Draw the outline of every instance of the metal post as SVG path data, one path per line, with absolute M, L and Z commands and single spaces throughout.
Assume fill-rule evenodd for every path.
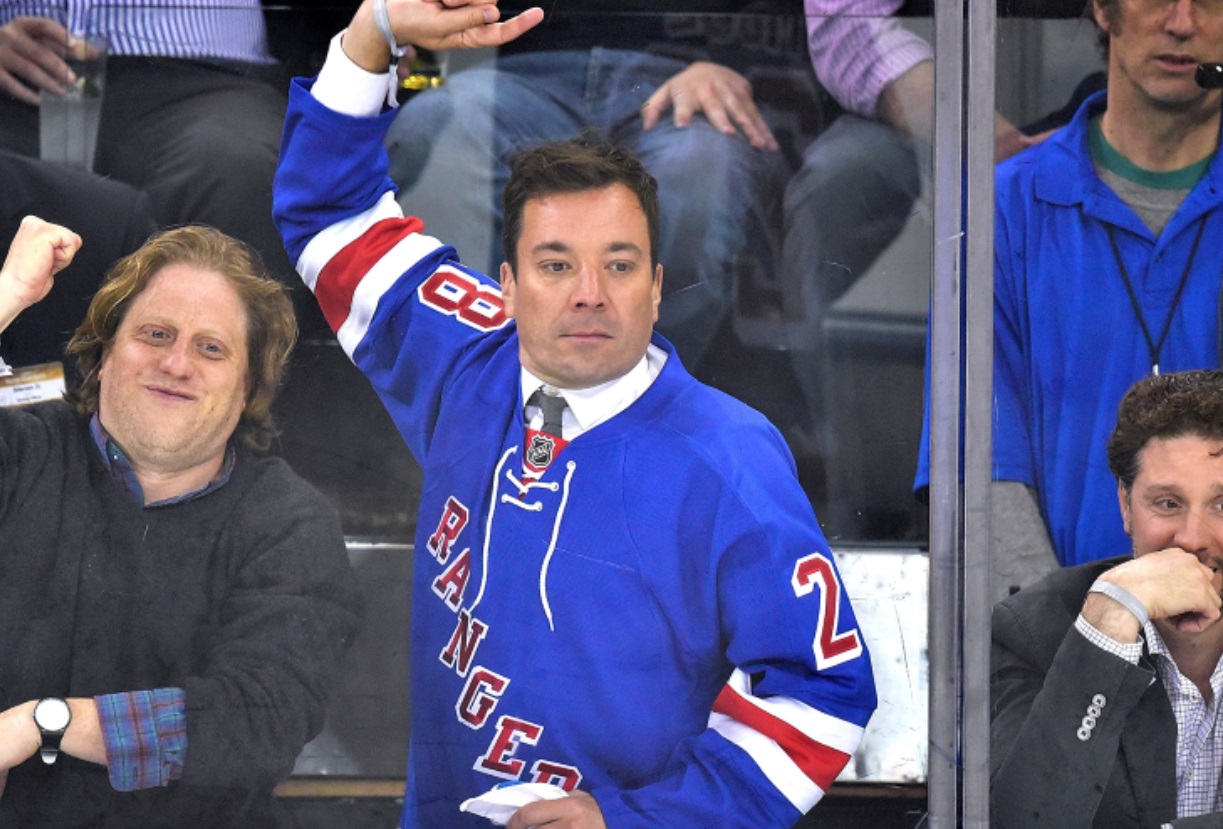
M 968 4 L 967 72 L 967 158 L 965 230 L 965 348 L 964 535 L 964 566 L 962 687 L 963 699 L 961 736 L 963 811 L 962 825 L 968 829 L 987 829 L 989 822 L 989 677 L 991 593 L 990 588 L 991 556 L 990 493 L 992 450 L 993 270 L 995 59 L 996 9 L 994 2 L 972 2 Z
M 959 734 L 959 706 L 961 697 L 960 644 L 960 576 L 961 544 L 959 506 L 960 346 L 961 317 L 962 137 L 964 6 L 967 0 L 936 0 L 934 7 L 935 53 L 935 114 L 933 179 L 934 253 L 930 324 L 930 450 L 929 709 L 928 804 L 930 829 L 954 829 L 958 826 L 960 769 Z

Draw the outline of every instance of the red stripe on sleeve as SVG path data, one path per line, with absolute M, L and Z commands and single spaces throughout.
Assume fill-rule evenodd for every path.
M 396 244 L 408 235 L 423 231 L 423 224 L 416 216 L 399 219 L 387 219 L 377 222 L 338 252 L 320 271 L 315 287 L 315 295 L 326 320 L 333 331 L 338 331 L 348 315 L 357 286 L 371 268 Z
M 822 790 L 827 792 L 840 772 L 850 760 L 850 755 L 816 741 L 785 721 L 772 715 L 753 705 L 730 687 L 725 686 L 713 704 L 713 710 L 732 718 L 775 741 L 805 774 Z

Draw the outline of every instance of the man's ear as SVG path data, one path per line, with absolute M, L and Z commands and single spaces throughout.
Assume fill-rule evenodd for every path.
M 1128 537 L 1132 535 L 1132 517 L 1130 499 L 1130 494 L 1121 481 L 1118 481 L 1117 490 L 1120 509 L 1123 521 L 1123 528 Z
M 516 285 L 515 277 L 512 269 L 508 261 L 503 261 L 500 266 L 499 277 L 504 309 L 506 316 L 511 318 L 515 316 L 514 309 L 514 297 Z
M 663 266 L 659 263 L 655 268 L 652 290 L 653 322 L 657 323 L 659 316 L 659 307 L 661 300 L 661 293 L 663 281 Z
M 1102 31 L 1111 35 L 1113 33 L 1112 20 L 1109 11 L 1103 8 L 1099 0 L 1091 0 L 1091 14 L 1098 26 Z M 1114 7 L 1110 13 L 1114 16 L 1120 11 Z

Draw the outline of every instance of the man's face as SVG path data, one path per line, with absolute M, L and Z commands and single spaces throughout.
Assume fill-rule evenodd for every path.
M 224 276 L 183 263 L 163 267 L 131 304 L 111 344 L 105 350 L 100 369 L 99 417 L 104 428 L 122 449 L 138 473 L 149 471 L 173 473 L 221 462 L 227 442 L 237 425 L 248 393 L 247 316 L 240 297 Z
M 524 207 L 522 229 L 517 248 L 517 273 L 505 262 L 501 268 L 501 284 L 507 314 L 516 319 L 523 366 L 549 384 L 574 389 L 591 387 L 626 374 L 645 354 L 661 297 L 662 267 L 652 269 L 647 222 L 637 197 L 625 186 L 619 183 L 596 190 L 558 194 L 527 201 Z
M 1119 495 L 1125 530 L 1130 535 L 1135 557 L 1169 548 L 1177 548 L 1196 555 L 1201 562 L 1216 571 L 1213 584 L 1216 590 L 1223 590 L 1223 441 L 1209 440 L 1193 435 L 1165 439 L 1157 437 L 1148 442 L 1138 455 L 1138 473 L 1128 494 L 1119 484 Z
M 1194 77 L 1198 63 L 1223 61 L 1223 4 L 1216 0 L 1115 0 L 1115 7 L 1107 14 L 1098 4 L 1093 7 L 1098 24 L 1109 33 L 1109 85 L 1120 89 L 1124 95 L 1134 94 L 1139 100 L 1158 109 L 1179 110 L 1202 104 L 1208 94 L 1196 84 Z

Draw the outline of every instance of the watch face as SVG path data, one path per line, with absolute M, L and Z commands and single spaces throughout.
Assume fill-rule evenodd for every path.
M 34 718 L 37 725 L 41 728 L 48 731 L 60 731 L 66 728 L 71 719 L 69 707 L 63 699 L 55 698 L 46 698 L 39 701 L 34 710 Z

